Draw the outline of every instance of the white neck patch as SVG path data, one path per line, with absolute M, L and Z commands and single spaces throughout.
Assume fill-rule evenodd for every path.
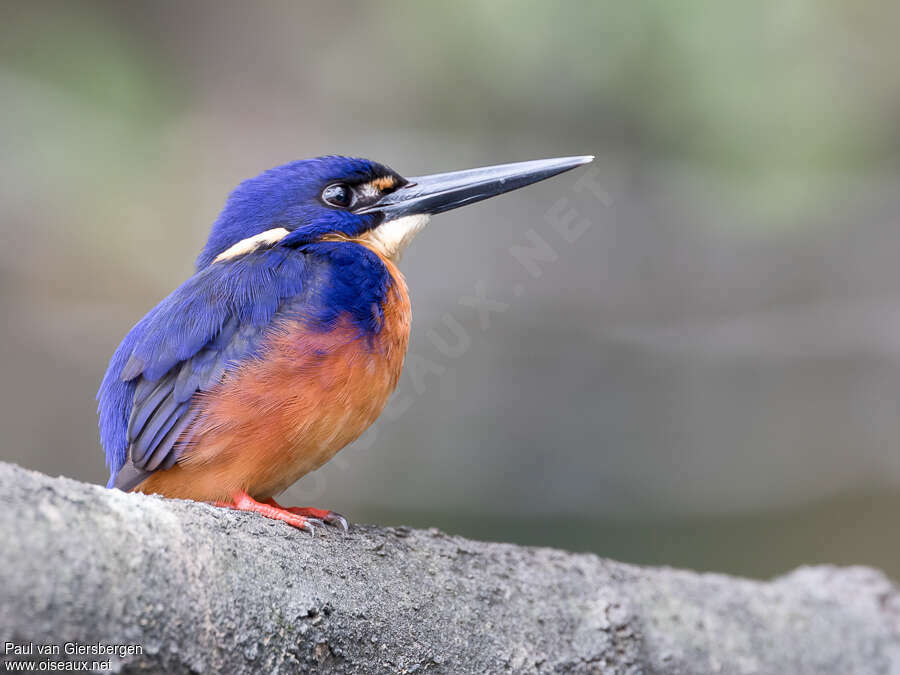
M 237 257 L 248 253 L 263 245 L 273 245 L 289 234 L 288 230 L 284 228 L 273 228 L 242 240 L 233 245 L 218 255 L 212 262 L 215 263 Z
M 425 226 L 429 220 L 429 216 L 425 214 L 421 214 L 403 217 L 385 222 L 360 237 L 381 254 L 393 262 L 399 262 L 402 254 L 414 238 Z

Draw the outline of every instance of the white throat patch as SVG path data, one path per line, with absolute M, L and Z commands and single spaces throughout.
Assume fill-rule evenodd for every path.
M 415 237 L 425 226 L 429 220 L 429 216 L 424 214 L 403 217 L 385 222 L 360 237 L 365 240 L 382 255 L 395 263 L 399 261 L 404 251 Z

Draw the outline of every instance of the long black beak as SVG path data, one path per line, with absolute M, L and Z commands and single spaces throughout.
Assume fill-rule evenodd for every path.
M 551 177 L 592 161 L 594 156 L 579 156 L 529 161 L 409 178 L 408 184 L 386 195 L 376 203 L 361 209 L 358 213 L 382 212 L 388 221 L 405 216 L 421 214 L 437 214 L 514 190 Z

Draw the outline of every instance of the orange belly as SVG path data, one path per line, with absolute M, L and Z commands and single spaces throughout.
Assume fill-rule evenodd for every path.
M 154 473 L 134 489 L 139 492 L 158 493 L 168 497 L 209 501 L 226 500 L 242 489 L 259 501 L 275 496 L 307 473 L 327 462 L 336 452 L 360 436 L 375 421 L 398 382 L 409 338 L 410 308 L 405 281 L 394 265 L 385 259 L 394 281 L 384 308 L 384 322 L 380 333 L 372 338 L 359 337 L 358 329 L 347 320 L 328 333 L 312 332 L 299 318 L 283 322 L 274 329 L 260 357 L 229 373 L 216 389 L 198 395 L 196 403 L 202 410 L 195 425 L 184 434 L 191 439 L 178 462 L 172 468 Z

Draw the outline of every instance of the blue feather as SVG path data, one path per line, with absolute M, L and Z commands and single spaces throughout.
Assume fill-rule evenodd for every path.
M 155 470 L 171 451 L 171 447 L 161 446 L 161 442 L 188 410 L 190 403 L 186 402 L 177 405 L 170 397 L 168 405 L 158 411 L 154 416 L 151 424 L 147 426 L 132 445 L 132 451 L 133 463 L 139 468 L 149 471 Z

